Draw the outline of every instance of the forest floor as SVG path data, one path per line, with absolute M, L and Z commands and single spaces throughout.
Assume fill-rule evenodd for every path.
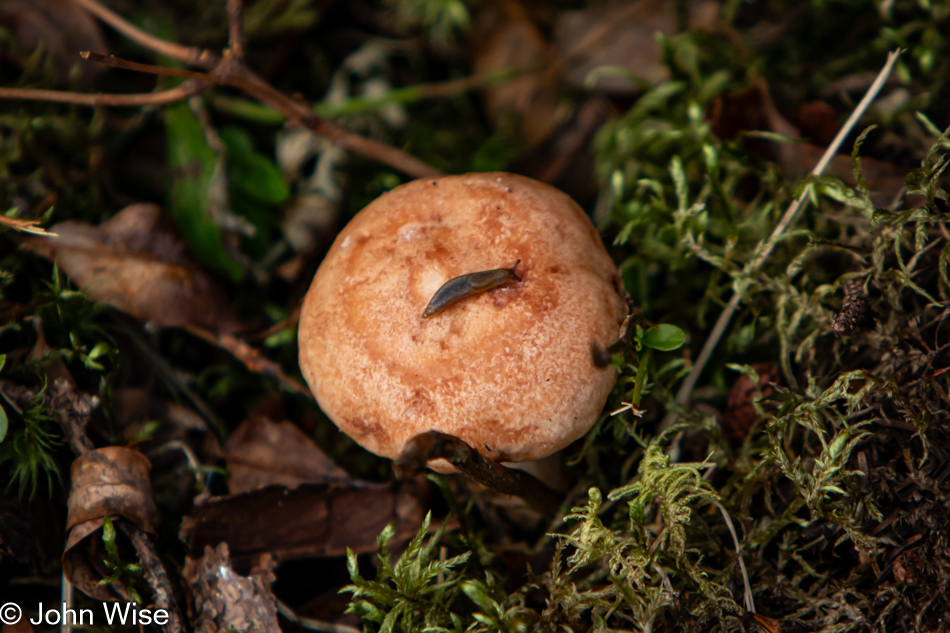
M 656 1 L 278 0 L 195 2 L 101 0 L 5 0 L 0 12 L 0 368 L 0 618 L 6 631 L 54 630 L 66 609 L 87 610 L 86 630 L 559 631 L 944 631 L 950 629 L 950 325 L 950 211 L 945 170 L 950 158 L 950 0 Z M 415 178 L 489 171 L 521 173 L 564 190 L 590 213 L 640 320 L 630 345 L 611 358 L 620 377 L 593 429 L 533 470 L 558 493 L 555 517 L 456 475 L 402 473 L 337 430 L 314 400 L 298 368 L 297 328 L 303 296 L 336 234 L 372 199 Z M 136 602 L 121 625 L 108 609 Z

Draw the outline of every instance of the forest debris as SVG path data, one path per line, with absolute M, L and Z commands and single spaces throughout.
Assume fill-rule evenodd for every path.
M 0 214 L 0 225 L 25 233 L 36 235 L 40 235 L 47 236 L 52 235 L 39 225 L 42 220 L 36 219 L 26 219 L 8 216 Z
M 149 420 L 161 420 L 170 423 L 162 427 L 173 427 L 168 434 L 176 438 L 183 438 L 188 431 L 207 432 L 208 426 L 204 419 L 192 410 L 178 403 L 158 398 L 144 388 L 127 387 L 112 390 L 112 401 L 115 417 L 115 426 L 123 432 L 125 440 L 130 443 L 138 439 L 138 434 Z
M 605 4 L 599 4 L 579 10 L 559 12 L 555 26 L 555 45 L 559 62 L 564 65 L 563 80 L 566 85 L 575 88 L 590 88 L 593 84 L 597 90 L 619 95 L 632 95 L 642 91 L 642 86 L 632 79 L 655 85 L 668 79 L 670 70 L 663 64 L 662 49 L 656 38 L 657 31 L 671 37 L 678 31 L 676 7 L 671 3 L 654 0 L 640 0 L 632 2 L 614 0 Z M 719 2 L 712 0 L 688 3 L 690 29 L 713 29 L 718 19 Z M 590 74 L 606 67 L 625 70 L 631 76 L 623 76 L 617 72 Z
M 249 492 L 210 499 L 196 506 L 190 516 L 183 520 L 181 538 L 189 543 L 192 556 L 204 550 L 205 546 L 228 542 L 235 566 L 246 569 L 261 552 L 270 552 L 280 561 L 310 557 L 331 557 L 344 555 L 348 547 L 358 553 L 376 552 L 378 535 L 389 522 L 396 522 L 396 540 L 410 540 L 422 522 L 423 513 L 419 500 L 404 487 L 394 489 L 389 485 L 350 480 L 349 484 L 303 484 L 293 489 L 277 486 L 270 486 Z
M 865 279 L 854 279 L 844 283 L 844 297 L 841 310 L 833 317 L 832 329 L 837 336 L 850 336 L 866 313 L 868 309 L 868 298 L 864 287 Z
M 746 374 L 740 375 L 736 380 L 730 393 L 722 420 L 723 431 L 727 438 L 735 445 L 740 445 L 747 435 L 754 422 L 760 417 L 755 407 L 755 400 L 757 392 L 761 391 L 763 400 L 771 395 L 776 391 L 770 384 L 778 381 L 779 377 L 778 369 L 772 365 L 767 363 L 752 365 L 759 377 L 758 385 L 754 385 L 752 379 Z
M 477 18 L 472 39 L 474 50 L 474 72 L 481 74 L 519 68 L 532 68 L 537 70 L 485 89 L 483 93 L 486 110 L 496 126 L 500 126 L 508 117 L 518 117 L 521 134 L 529 147 L 539 144 L 550 134 L 565 113 L 558 111 L 559 94 L 556 75 L 539 70 L 553 63 L 554 55 L 547 42 L 520 3 L 504 3 L 504 9 L 494 4 L 485 5 Z
M 721 96 L 714 101 L 709 113 L 710 122 L 717 136 L 724 139 L 732 139 L 750 132 L 766 130 L 790 139 L 799 139 L 804 132 L 782 116 L 772 99 L 768 85 L 764 79 L 758 77 L 747 90 Z M 833 137 L 841 128 L 829 106 L 823 102 L 803 105 L 797 113 L 797 119 L 806 126 L 805 130 L 811 137 L 809 142 L 771 143 L 760 138 L 745 137 L 743 143 L 757 153 L 778 163 L 790 178 L 804 176 L 822 157 L 825 148 L 812 143 L 819 138 Z M 904 186 L 904 180 L 909 170 L 883 161 L 862 157 L 860 161 L 862 174 L 866 181 L 872 201 L 876 206 L 887 206 Z M 855 184 L 854 171 L 849 154 L 839 154 L 832 157 L 825 172 L 840 179 L 851 185 Z
M 144 532 L 156 534 L 158 511 L 153 498 L 149 478 L 150 465 L 148 459 L 138 451 L 122 447 L 104 447 L 86 452 L 75 460 L 71 468 L 72 484 L 68 501 L 67 540 L 63 558 L 64 573 L 71 583 L 89 596 L 102 600 L 114 600 L 115 596 L 108 586 L 99 586 L 99 581 L 110 575 L 103 565 L 101 530 L 106 517 L 117 517 L 129 521 Z
M 0 25 L 9 30 L 22 47 L 25 54 L 30 57 L 39 47 L 45 48 L 50 56 L 56 82 L 61 85 L 77 82 L 81 90 L 91 90 L 95 77 L 101 72 L 100 68 L 81 63 L 76 53 L 81 50 L 107 51 L 107 47 L 97 23 L 76 3 L 71 0 L 8 0 L 0 4 Z M 4 46 L 3 57 L 12 56 L 9 47 Z M 17 60 L 22 64 L 28 60 Z M 74 74 L 74 68 L 80 72 Z
M 343 481 L 348 479 L 347 473 L 331 461 L 317 446 L 314 442 L 289 421 L 274 422 L 262 416 L 252 415 L 240 425 L 228 439 L 224 447 L 230 477 L 228 483 L 230 494 L 239 494 L 272 485 L 278 485 L 294 488 L 304 483 L 327 483 L 332 480 Z
M 203 556 L 199 559 L 187 558 L 182 574 L 191 591 L 196 612 L 195 633 L 280 633 L 277 618 L 276 600 L 270 586 L 276 578 L 271 570 L 266 568 L 248 576 L 238 575 L 232 568 L 227 543 L 219 543 L 216 548 L 205 547 Z
M 187 328 L 189 332 L 230 353 L 247 367 L 250 371 L 275 378 L 286 390 L 303 395 L 308 398 L 312 397 L 310 390 L 296 379 L 286 375 L 278 364 L 262 355 L 258 349 L 252 347 L 240 339 L 227 333 L 215 334 L 198 327 L 191 326 Z
M 176 235 L 162 224 L 162 211 L 157 205 L 141 203 L 128 206 L 98 227 L 75 221 L 61 222 L 50 229 L 59 236 L 46 238 L 28 238 L 25 247 L 56 263 L 94 300 L 108 303 L 138 318 L 166 327 L 178 327 L 193 324 L 209 328 L 217 332 L 232 332 L 240 328 L 240 324 L 227 308 L 227 299 L 217 283 L 196 265 L 186 253 L 184 245 Z
M 896 581 L 900 584 L 906 586 L 911 586 L 916 584 L 920 570 L 921 564 L 919 558 L 914 550 L 907 550 L 898 555 L 892 564 L 892 570 Z

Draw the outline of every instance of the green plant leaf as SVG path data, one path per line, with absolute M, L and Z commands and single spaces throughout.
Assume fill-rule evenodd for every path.
M 684 331 L 675 325 L 667 324 L 660 324 L 657 326 L 646 330 L 640 338 L 641 343 L 646 347 L 662 351 L 671 351 L 677 349 L 683 345 L 686 339 Z
M 9 424 L 7 415 L 4 407 L 0 404 L 0 443 L 6 438 Z
M 266 156 L 255 151 L 251 137 L 244 130 L 234 127 L 226 127 L 219 130 L 219 136 L 228 148 L 227 161 L 229 181 L 233 187 L 260 201 L 273 204 L 280 204 L 288 198 L 290 193 L 289 188 L 277 166 Z
M 220 230 L 212 214 L 212 191 L 215 180 L 222 177 L 220 159 L 208 144 L 200 122 L 186 103 L 180 103 L 166 109 L 165 113 L 168 172 L 171 176 L 167 194 L 167 205 L 193 255 L 204 264 L 224 273 L 233 280 L 241 280 L 245 271 L 226 251 Z

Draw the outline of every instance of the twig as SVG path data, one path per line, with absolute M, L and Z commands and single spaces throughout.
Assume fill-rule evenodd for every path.
M 140 29 L 109 9 L 94 0 L 76 0 L 77 4 L 131 40 L 162 55 L 182 61 L 192 65 L 208 67 L 208 59 L 217 59 L 213 53 L 182 45 L 159 38 Z
M 231 54 L 234 58 L 241 59 L 244 57 L 243 11 L 243 4 L 241 0 L 227 0 L 227 10 L 229 22 L 229 49 Z
M 125 521 L 117 521 L 117 525 L 128 537 L 136 550 L 145 578 L 153 593 L 156 607 L 166 611 L 168 615 L 168 622 L 164 626 L 164 630 L 170 633 L 180 633 L 184 630 L 182 624 L 182 617 L 173 595 L 173 589 L 159 557 L 147 535 L 138 527 Z
M 207 87 L 195 82 L 188 81 L 175 88 L 163 91 L 140 94 L 87 94 L 61 91 L 19 88 L 10 88 L 0 87 L 0 99 L 20 99 L 67 103 L 94 107 L 105 106 L 121 107 L 126 106 L 140 106 L 161 105 L 181 100 L 199 93 Z
M 341 129 L 314 113 L 310 106 L 281 93 L 242 64 L 238 56 L 232 54 L 222 58 L 210 50 L 187 47 L 153 36 L 133 25 L 95 0 L 76 0 L 82 7 L 130 39 L 155 52 L 207 70 L 211 74 L 203 80 L 237 88 L 275 109 L 288 119 L 307 128 L 352 152 L 390 166 L 414 177 L 425 178 L 441 175 L 440 171 L 404 151 Z M 89 95 L 74 95 L 77 104 Z M 132 69 L 137 64 L 130 61 L 124 68 Z M 229 0 L 229 19 L 231 14 L 233 0 Z M 235 37 L 233 20 L 230 37 Z M 137 65 L 139 70 L 144 70 L 148 65 Z M 51 93 L 63 95 L 72 93 Z
M 714 326 L 690 372 L 677 393 L 676 404 L 685 407 L 704 368 L 729 324 L 741 300 L 739 292 L 734 290 L 729 302 Z M 886 81 L 902 51 L 898 50 L 889 53 L 887 61 L 874 82 L 811 172 L 812 176 L 820 176 L 837 152 L 841 144 L 873 101 Z M 771 253 L 780 237 L 795 218 L 800 209 L 807 204 L 810 187 L 806 186 L 803 192 L 789 207 L 753 262 L 746 268 L 749 273 L 758 270 Z M 676 413 L 670 412 L 663 421 L 663 428 L 669 427 L 676 420 Z
M 562 496 L 525 471 L 512 469 L 488 460 L 461 439 L 435 430 L 417 435 L 407 442 L 396 462 L 397 469 L 409 474 L 421 472 L 430 460 L 441 458 L 449 462 L 461 473 L 470 479 L 500 493 L 520 497 L 528 504 L 546 516 L 554 516 L 560 508 Z
M 251 371 L 275 378 L 285 389 L 312 398 L 310 390 L 298 381 L 284 373 L 278 364 L 261 355 L 259 350 L 255 349 L 239 339 L 229 334 L 216 334 L 193 325 L 184 327 L 188 332 L 228 352 L 243 363 Z
M 157 75 L 180 77 L 212 82 L 211 77 L 206 73 L 192 71 L 185 69 L 139 63 L 108 55 L 108 56 L 89 51 L 81 51 L 79 54 L 82 59 L 99 63 L 111 67 Z

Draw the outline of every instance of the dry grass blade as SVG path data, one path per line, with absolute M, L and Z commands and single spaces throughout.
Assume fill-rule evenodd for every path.
M 821 175 L 837 152 L 844 140 L 873 101 L 889 76 L 902 51 L 898 50 L 889 53 L 887 61 L 875 80 L 812 171 L 813 176 Z M 676 403 L 685 406 L 704 368 L 729 324 L 741 300 L 739 293 L 735 290 L 727 306 L 720 315 L 701 352 L 688 375 L 677 393 Z M 802 193 L 789 207 L 765 243 L 761 248 L 758 255 L 749 267 L 749 271 L 754 271 L 761 267 L 772 251 L 778 240 L 807 202 L 809 191 L 807 187 Z M 664 420 L 663 427 L 668 428 L 676 419 L 676 413 L 669 413 Z
M 0 225 L 25 233 L 42 236 L 56 237 L 56 233 L 50 233 L 43 228 L 39 226 L 41 220 L 30 220 L 0 215 Z

